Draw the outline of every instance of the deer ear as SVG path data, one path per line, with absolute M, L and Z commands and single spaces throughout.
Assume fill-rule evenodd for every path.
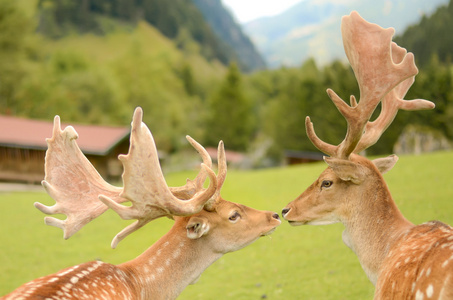
M 191 239 L 197 239 L 208 233 L 210 229 L 209 222 L 207 218 L 199 216 L 193 216 L 195 217 L 191 217 L 186 227 L 187 231 L 187 237 Z
M 384 174 L 392 169 L 398 160 L 398 156 L 394 155 L 390 155 L 390 156 L 383 158 L 379 158 L 372 161 L 375 166 L 377 167 L 381 174 Z
M 355 184 L 358 184 L 362 183 L 366 176 L 365 168 L 358 164 L 348 160 L 330 157 L 324 157 L 324 161 L 328 164 L 337 176 L 341 179 L 345 181 L 350 181 Z

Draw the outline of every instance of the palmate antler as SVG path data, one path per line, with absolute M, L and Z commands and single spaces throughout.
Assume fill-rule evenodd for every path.
M 429 101 L 420 99 L 409 101 L 403 99 L 408 90 L 414 81 L 414 77 L 418 72 L 412 53 L 408 53 L 391 40 L 394 33 L 394 28 L 385 29 L 375 24 L 370 23 L 361 18 L 357 12 L 353 12 L 348 16 L 343 17 L 341 27 L 345 52 L 352 67 L 359 85 L 360 95 L 360 100 L 358 104 L 355 97 L 351 95 L 351 107 L 347 104 L 334 92 L 330 89 L 326 90 L 329 96 L 348 123 L 348 129 L 344 140 L 337 146 L 332 145 L 324 142 L 317 137 L 309 117 L 306 118 L 306 128 L 308 137 L 317 148 L 330 156 L 347 159 L 352 152 L 357 153 L 373 145 L 392 122 L 399 109 L 408 110 L 434 109 L 434 104 Z M 382 100 L 382 108 L 380 116 L 373 122 L 368 122 L 373 112 Z
M 112 248 L 116 247 L 118 243 L 128 235 L 152 220 L 164 216 L 187 216 L 198 212 L 204 208 L 212 209 L 219 192 L 218 181 L 215 174 L 211 169 L 211 158 L 203 147 L 191 138 L 187 137 L 190 142 L 203 158 L 202 169 L 194 181 L 188 180 L 184 187 L 169 188 L 166 183 L 158 160 L 157 151 L 151 132 L 142 121 L 143 111 L 138 107 L 134 113 L 131 132 L 129 153 L 119 157 L 124 167 L 123 180 L 124 188 L 115 187 L 105 182 L 78 147 L 76 142 L 77 134 L 70 125 L 61 131 L 59 116 L 55 117 L 53 133 L 53 137 L 47 140 L 48 144 L 45 167 L 46 174 L 43 185 L 48 193 L 57 203 L 53 206 L 49 207 L 37 202 L 34 206 L 46 214 L 66 214 L 67 220 L 61 220 L 51 217 L 45 217 L 46 224 L 62 228 L 64 232 L 64 238 L 67 239 L 89 222 L 103 213 L 110 207 L 114 210 L 124 219 L 136 219 L 138 220 L 116 235 L 112 242 Z M 204 189 L 203 185 L 207 175 L 210 180 L 209 188 Z M 129 207 L 118 204 L 129 200 L 133 205 Z M 221 180 L 223 171 L 219 168 L 219 180 Z M 221 154 L 220 148 L 220 142 L 219 147 L 219 158 Z

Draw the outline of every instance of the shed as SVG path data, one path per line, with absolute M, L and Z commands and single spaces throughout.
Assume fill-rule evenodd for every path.
M 286 164 L 290 165 L 297 164 L 307 163 L 321 161 L 323 160 L 323 154 L 319 152 L 306 151 L 286 150 L 284 152 Z
M 242 153 L 234 151 L 229 150 L 225 150 L 225 157 L 228 164 L 238 165 L 239 164 L 245 159 L 245 155 Z M 218 149 L 216 148 L 211 147 L 207 147 L 206 150 L 214 162 L 217 163 L 217 161 Z
M 52 137 L 53 122 L 48 121 L 34 120 L 9 116 L 0 116 L 0 180 L 5 181 L 11 181 L 35 183 L 39 182 L 44 179 L 44 160 L 47 147 L 46 138 Z M 71 124 L 75 129 L 79 136 L 77 143 L 82 151 L 105 180 L 119 180 L 122 172 L 122 166 L 117 156 L 128 151 L 130 129 L 126 127 L 83 125 Z M 63 130 L 68 124 L 61 123 Z

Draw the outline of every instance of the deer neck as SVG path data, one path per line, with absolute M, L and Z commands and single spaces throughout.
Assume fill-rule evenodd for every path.
M 391 248 L 401 235 L 413 226 L 402 214 L 397 207 L 384 180 L 380 174 L 375 174 L 379 177 L 371 179 L 366 180 L 373 185 L 358 191 L 357 197 L 349 203 L 345 213 L 342 218 L 342 223 L 346 226 L 343 235 L 343 242 L 357 255 L 362 267 L 371 281 L 375 286 L 380 268 L 384 259 L 387 255 Z
M 117 266 L 129 275 L 131 285 L 137 293 L 139 299 L 175 299 L 184 289 L 189 284 L 195 283 L 205 269 L 215 261 L 220 258 L 223 254 L 214 252 L 202 242 L 202 238 L 194 240 L 187 238 L 185 224 L 182 220 L 177 220 L 171 230 L 142 254 L 135 259 Z

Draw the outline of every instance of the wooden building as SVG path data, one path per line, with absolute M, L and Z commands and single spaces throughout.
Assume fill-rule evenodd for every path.
M 301 164 L 306 163 L 321 161 L 323 160 L 323 154 L 319 152 L 301 151 L 289 150 L 285 150 L 285 161 L 287 165 Z
M 44 163 L 45 153 L 47 146 L 46 138 L 50 138 L 52 134 L 53 122 L 26 119 L 8 116 L 0 116 L 0 181 L 10 181 L 34 183 L 38 183 L 44 179 Z M 119 154 L 123 154 L 128 153 L 130 128 L 124 127 L 115 127 L 71 124 L 75 129 L 79 136 L 77 143 L 82 151 L 95 167 L 104 179 L 111 181 L 120 179 L 122 172 L 122 164 L 117 158 Z M 68 125 L 63 123 L 62 130 Z

